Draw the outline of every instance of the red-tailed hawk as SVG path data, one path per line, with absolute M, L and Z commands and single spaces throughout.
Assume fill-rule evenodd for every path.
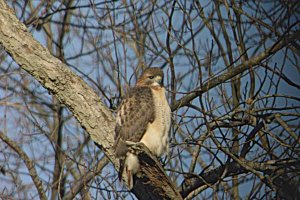
M 128 145 L 133 142 L 135 143 L 140 142 L 144 143 L 154 156 L 160 156 L 168 150 L 168 139 L 171 120 L 171 111 L 165 95 L 165 90 L 163 86 L 163 80 L 164 76 L 163 71 L 159 68 L 148 68 L 137 81 L 136 86 L 129 90 L 125 98 L 122 102 L 118 110 L 116 118 L 115 139 L 115 144 L 114 144 L 116 155 L 120 160 L 119 180 L 125 172 L 127 177 L 128 182 L 127 184 L 130 190 L 133 188 L 133 176 L 139 169 L 139 162 L 137 156 L 129 152 L 128 151 Z

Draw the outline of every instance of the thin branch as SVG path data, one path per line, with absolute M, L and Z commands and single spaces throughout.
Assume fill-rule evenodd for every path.
M 39 178 L 38 174 L 34 166 L 35 165 L 34 162 L 32 162 L 25 152 L 13 141 L 0 131 L 0 137 L 2 141 L 6 143 L 9 147 L 13 149 L 24 162 L 34 183 L 39 195 L 40 199 L 44 200 L 48 200 L 47 199 L 43 186 L 42 182 Z
M 300 38 L 300 29 L 293 34 L 276 43 L 257 56 L 249 59 L 248 61 L 244 61 L 229 72 L 224 72 L 224 73 L 213 78 L 209 80 L 205 83 L 201 87 L 194 90 L 194 91 L 187 95 L 176 101 L 172 104 L 171 109 L 173 111 L 185 106 L 186 105 L 191 101 L 197 97 L 224 82 L 249 69 L 249 66 L 253 66 L 257 65 L 265 59 L 272 55 L 281 49 L 287 46 L 292 42 Z

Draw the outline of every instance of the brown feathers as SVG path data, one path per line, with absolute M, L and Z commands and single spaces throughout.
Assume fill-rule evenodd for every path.
M 116 116 L 115 139 L 115 143 L 114 145 L 116 156 L 120 161 L 119 179 L 121 180 L 122 174 L 127 175 L 127 184 L 130 190 L 133 186 L 133 176 L 139 169 L 139 162 L 137 157 L 128 151 L 128 142 L 134 142 L 132 143 L 143 142 L 155 156 L 160 156 L 168 147 L 168 134 L 170 126 L 170 108 L 165 96 L 165 90 L 163 87 L 163 73 L 161 69 L 157 68 L 148 68 L 141 76 L 138 80 L 136 86 L 129 90 L 127 94 L 121 103 Z
M 122 102 L 117 113 L 117 121 L 115 131 L 115 140 L 116 156 L 119 157 L 125 156 L 127 151 L 127 147 L 124 142 L 125 141 L 139 142 L 143 136 L 146 130 L 148 124 L 154 121 L 155 112 L 153 108 L 154 106 L 151 89 L 148 87 L 136 87 L 130 91 L 126 97 Z

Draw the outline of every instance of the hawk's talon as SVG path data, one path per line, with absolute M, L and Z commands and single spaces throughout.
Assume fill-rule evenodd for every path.
M 131 141 L 125 141 L 126 145 L 128 146 L 132 146 L 136 145 L 136 143 Z

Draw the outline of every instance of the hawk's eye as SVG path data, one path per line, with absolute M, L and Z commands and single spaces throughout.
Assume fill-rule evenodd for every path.
M 149 76 L 150 79 L 153 79 L 155 77 L 153 76 Z

